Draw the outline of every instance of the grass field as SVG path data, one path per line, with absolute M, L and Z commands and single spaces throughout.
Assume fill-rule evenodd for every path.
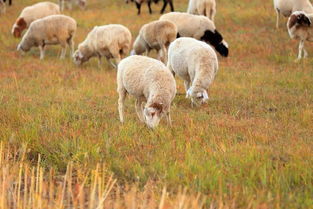
M 10 34 L 12 25 L 22 8 L 38 1 L 34 0 L 25 0 L 14 3 L 0 19 L 0 208 L 161 208 L 201 208 L 201 202 L 205 197 L 204 208 L 313 208 L 313 44 L 307 43 L 309 58 L 295 64 L 298 42 L 290 40 L 285 25 L 287 19 L 282 19 L 280 30 L 275 29 L 276 18 L 271 0 L 218 0 L 217 27 L 229 44 L 230 56 L 225 59 L 219 57 L 220 69 L 210 91 L 210 102 L 199 108 L 191 108 L 190 103 L 182 94 L 176 96 L 172 108 L 173 128 L 169 128 L 164 120 L 155 131 L 150 130 L 140 123 L 135 112 L 133 98 L 127 99 L 124 126 L 118 121 L 116 83 L 116 71 L 106 62 L 100 70 L 95 58 L 81 67 L 76 67 L 70 59 L 59 60 L 60 47 L 48 47 L 45 59 L 39 61 L 39 49 L 33 49 L 23 57 L 15 51 L 19 41 Z M 77 46 L 94 26 L 112 23 L 119 23 L 127 26 L 135 37 L 142 24 L 158 19 L 161 5 L 153 5 L 154 15 L 149 15 L 145 4 L 140 17 L 136 15 L 135 4 L 125 4 L 123 0 L 88 0 L 88 10 L 82 11 L 77 8 L 64 13 L 77 19 L 78 29 L 75 41 Z M 176 11 L 186 11 L 187 0 L 174 0 Z M 182 82 L 177 79 L 179 93 L 184 93 Z M 166 187 L 168 192 L 162 191 Z

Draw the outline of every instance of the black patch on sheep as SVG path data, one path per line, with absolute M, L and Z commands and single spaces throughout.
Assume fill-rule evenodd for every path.
M 222 56 L 227 57 L 228 55 L 228 50 L 227 46 L 226 46 L 222 43 L 223 39 L 222 35 L 216 30 L 213 31 L 215 32 L 209 31 L 211 30 L 206 30 L 204 34 L 200 39 L 200 40 L 208 43 L 212 45 Z
M 217 52 L 218 51 L 221 55 L 222 56 L 227 57 L 229 53 L 229 49 L 222 43 L 218 44 L 215 48 Z
M 299 14 L 297 17 L 297 22 L 298 24 L 304 26 L 308 26 L 308 28 L 311 24 L 311 22 L 309 18 L 304 14 Z

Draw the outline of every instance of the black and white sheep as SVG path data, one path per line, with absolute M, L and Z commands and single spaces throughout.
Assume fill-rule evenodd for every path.
M 173 22 L 177 26 L 179 37 L 191 37 L 205 42 L 213 46 L 217 52 L 219 52 L 222 56 L 227 57 L 229 52 L 228 45 L 224 40 L 222 36 L 216 29 L 214 22 L 208 18 L 204 16 L 195 15 L 186 13 L 178 12 L 173 12 L 162 15 L 159 20 L 167 20 Z

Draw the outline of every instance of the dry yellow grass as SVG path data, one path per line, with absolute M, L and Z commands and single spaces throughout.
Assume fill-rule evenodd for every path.
M 19 41 L 10 34 L 11 27 L 22 8 L 37 1 L 25 0 L 7 8 L 6 14 L 0 16 L 0 139 L 1 143 L 0 182 L 0 208 L 40 208 L 40 204 L 49 208 L 97 208 L 103 198 L 108 194 L 103 204 L 111 205 L 103 208 L 134 208 L 133 204 L 146 209 L 145 204 L 151 204 L 151 208 L 162 208 L 162 188 L 168 188 L 163 208 L 201 208 L 201 199 L 205 199 L 204 208 L 312 208 L 313 202 L 313 56 L 312 44 L 307 43 L 309 58 L 299 63 L 294 62 L 297 52 L 297 42 L 290 40 L 285 27 L 275 30 L 275 14 L 271 1 L 255 0 L 218 0 L 217 27 L 230 45 L 230 56 L 226 59 L 220 58 L 220 69 L 210 91 L 211 101 L 200 108 L 190 108 L 190 102 L 180 95 L 175 98 L 172 110 L 173 128 L 169 129 L 164 121 L 155 131 L 148 130 L 136 117 L 133 98 L 127 100 L 124 126 L 118 121 L 116 83 L 116 72 L 108 63 L 104 63 L 102 70 L 98 68 L 96 58 L 81 67 L 76 67 L 70 59 L 58 60 L 59 47 L 48 47 L 45 60 L 40 61 L 38 48 L 22 56 L 15 51 Z M 153 5 L 154 15 L 149 15 L 144 4 L 141 17 L 136 16 L 135 4 L 126 5 L 123 0 L 90 0 L 86 11 L 75 9 L 64 13 L 75 18 L 78 23 L 76 45 L 83 40 L 88 32 L 96 25 L 120 23 L 128 27 L 135 38 L 142 24 L 158 19 L 160 6 Z M 187 0 L 174 0 L 176 10 L 183 11 L 187 8 Z M 182 82 L 178 80 L 178 93 L 184 93 Z M 77 184 L 84 194 L 77 198 Z M 180 188 L 188 188 L 186 195 Z M 180 205 L 185 197 L 185 207 Z M 121 206 L 111 206 L 116 203 Z

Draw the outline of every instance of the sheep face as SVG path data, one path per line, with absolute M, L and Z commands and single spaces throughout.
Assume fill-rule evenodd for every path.
M 163 114 L 162 110 L 163 108 L 162 104 L 155 103 L 147 107 L 145 107 L 143 113 L 144 111 L 145 123 L 146 123 L 148 127 L 153 129 L 158 126 L 159 123 L 161 119 Z
M 24 52 L 28 52 L 32 47 L 36 45 L 36 41 L 34 39 L 27 37 L 25 38 L 23 38 L 21 42 L 18 44 L 17 51 Z
M 191 98 L 192 104 L 196 106 L 200 106 L 202 104 L 206 103 L 208 99 L 209 99 L 208 94 L 206 90 L 195 91 L 194 92 L 192 87 L 190 87 L 187 92 L 187 97 L 190 98 Z
M 215 32 L 209 31 L 211 30 L 206 30 L 204 34 L 201 38 L 201 41 L 203 41 L 213 46 L 216 50 L 218 52 L 222 55 L 221 56 L 227 57 L 229 53 L 228 45 L 223 39 L 222 35 L 216 30 L 213 31 Z
M 20 38 L 22 33 L 25 28 L 26 30 L 27 24 L 24 19 L 25 18 L 19 18 L 15 24 L 13 25 L 12 32 L 13 36 L 17 38 Z
M 73 62 L 77 65 L 81 65 L 85 62 L 89 60 L 89 57 L 85 56 L 80 50 L 76 50 L 73 55 Z

